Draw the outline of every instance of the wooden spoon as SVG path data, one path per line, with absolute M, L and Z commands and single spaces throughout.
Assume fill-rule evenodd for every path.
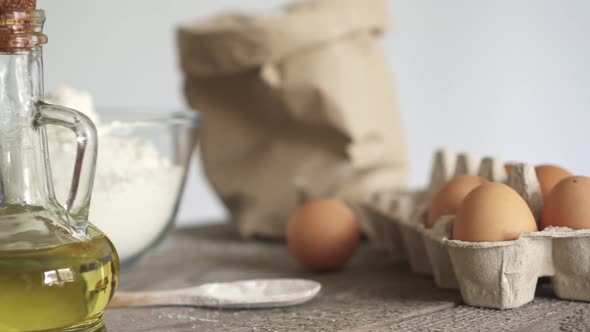
M 314 281 L 302 279 L 256 279 L 223 283 L 210 283 L 195 287 L 175 290 L 143 292 L 117 292 L 111 301 L 108 307 L 134 307 L 157 306 L 190 306 L 223 309 L 243 309 L 274 308 L 298 305 L 307 302 L 316 296 L 321 289 L 321 285 Z

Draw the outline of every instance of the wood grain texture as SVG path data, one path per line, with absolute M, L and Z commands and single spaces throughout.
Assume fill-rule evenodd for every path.
M 340 272 L 325 274 L 310 274 L 300 270 L 282 243 L 242 241 L 229 226 L 217 225 L 178 230 L 157 250 L 144 258 L 133 270 L 122 275 L 121 290 L 157 290 L 192 286 L 207 282 L 269 277 L 303 277 L 321 282 L 324 287 L 318 298 L 303 306 L 285 309 L 220 311 L 183 307 L 162 308 L 108 309 L 105 318 L 109 332 L 130 331 L 174 332 L 179 331 L 335 331 L 485 331 L 506 330 L 529 331 L 579 331 L 590 327 L 590 304 L 556 300 L 548 290 L 543 290 L 534 302 L 521 308 L 505 311 L 475 308 L 461 305 L 459 292 L 437 289 L 430 278 L 412 275 L 405 263 L 390 260 L 389 253 L 364 244 L 347 269 Z

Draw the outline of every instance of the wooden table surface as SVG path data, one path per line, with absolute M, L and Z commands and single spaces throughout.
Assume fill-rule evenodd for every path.
M 158 249 L 143 258 L 141 262 L 130 271 L 121 275 L 121 290 L 154 290 L 193 286 L 206 282 L 232 281 L 238 279 L 280 277 L 305 277 L 321 282 L 324 288 L 317 298 L 302 306 L 284 309 L 260 310 L 212 310 L 184 307 L 156 308 L 107 309 L 105 320 L 109 332 L 146 331 L 163 332 L 186 331 L 421 331 L 590 331 L 590 303 L 557 300 L 548 288 L 539 287 L 535 301 L 520 308 L 503 311 L 462 306 L 458 291 L 438 290 L 430 278 L 413 275 L 405 262 L 393 260 L 387 252 L 364 244 L 346 269 L 340 272 L 325 274 L 309 274 L 298 268 L 283 243 L 244 241 L 227 225 L 209 225 L 176 230 Z

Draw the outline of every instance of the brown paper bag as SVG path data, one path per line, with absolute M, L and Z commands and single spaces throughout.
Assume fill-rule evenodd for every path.
M 205 173 L 227 207 L 243 236 L 283 237 L 289 216 L 302 200 L 322 196 L 337 196 L 353 202 L 374 191 L 402 186 L 406 172 L 406 160 L 399 115 L 396 109 L 393 87 L 384 53 L 378 42 L 388 20 L 385 0 L 324 0 L 297 3 L 278 13 L 256 16 L 229 14 L 180 27 L 178 36 L 182 69 L 186 77 L 185 92 L 190 105 L 201 112 L 200 142 Z

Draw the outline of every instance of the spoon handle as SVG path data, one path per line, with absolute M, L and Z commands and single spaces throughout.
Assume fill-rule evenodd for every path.
M 159 291 L 133 292 L 116 292 L 108 307 L 135 307 L 158 306 L 188 306 L 219 309 L 224 308 L 240 309 L 249 308 L 273 308 L 297 305 L 308 301 L 317 295 L 321 289 L 321 285 L 314 281 L 298 279 L 259 279 L 234 282 L 204 284 L 196 287 Z
M 160 291 L 158 292 L 117 292 L 111 300 L 108 307 L 134 307 L 157 306 L 184 305 L 190 304 L 191 300 L 194 301 L 195 295 L 190 296 L 186 294 L 181 294 L 177 291 Z

